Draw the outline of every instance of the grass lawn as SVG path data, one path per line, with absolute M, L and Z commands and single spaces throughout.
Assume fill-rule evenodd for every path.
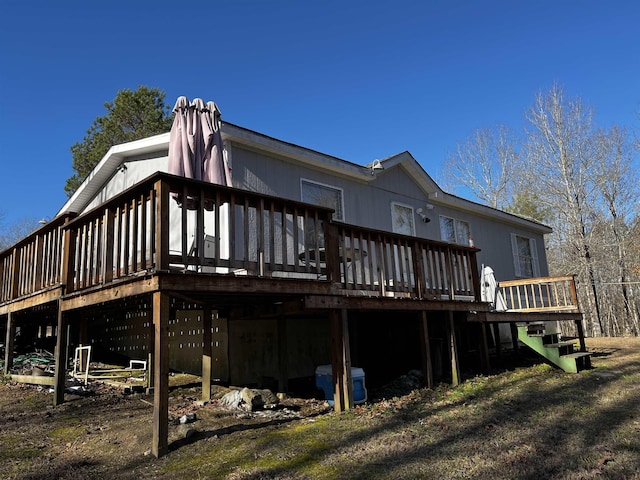
M 180 437 L 179 426 L 170 426 L 171 453 L 158 460 L 144 454 L 151 445 L 151 407 L 146 397 L 97 396 L 70 401 L 57 408 L 49 407 L 50 394 L 6 383 L 0 385 L 0 456 L 3 466 L 2 478 L 21 479 L 61 478 L 194 479 L 417 479 L 421 478 L 536 479 L 640 478 L 640 339 L 603 339 L 588 339 L 587 347 L 595 353 L 592 370 L 571 375 L 542 364 L 471 378 L 455 388 L 444 385 L 370 403 L 343 414 L 326 413 L 326 409 L 309 409 L 299 418 L 272 419 L 240 415 L 206 407 L 197 410 L 196 432 L 187 440 Z M 175 412 L 198 397 L 197 391 L 186 390 L 174 392 L 171 405 Z

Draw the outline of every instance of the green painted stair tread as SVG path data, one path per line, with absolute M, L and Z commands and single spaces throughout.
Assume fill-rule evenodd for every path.
M 577 344 L 574 342 L 567 342 L 563 341 L 563 342 L 554 343 L 544 344 L 544 347 L 551 348 L 560 348 L 565 347 L 574 346 Z
M 544 335 L 528 333 L 528 325 L 518 326 L 518 336 L 519 340 L 553 364 L 566 372 L 573 373 L 577 373 L 582 370 L 590 367 L 590 356 L 583 354 L 587 352 L 572 352 L 570 354 L 567 350 L 571 349 L 575 346 L 575 342 L 560 342 L 556 344 L 544 344 L 543 339 Z
M 593 352 L 575 352 L 568 354 L 560 356 L 563 358 L 578 358 L 583 357 L 592 356 Z

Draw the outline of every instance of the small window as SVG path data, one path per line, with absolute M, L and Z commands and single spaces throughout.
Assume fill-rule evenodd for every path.
M 314 182 L 302 178 L 301 183 L 301 200 L 304 202 L 334 209 L 333 219 L 339 221 L 344 221 L 343 206 L 343 190 L 339 188 Z
M 462 245 L 468 245 L 471 236 L 470 229 L 468 222 L 444 216 L 440 216 L 440 221 L 441 239 L 446 242 L 455 243 Z
M 528 278 L 540 276 L 539 266 L 535 239 L 513 234 L 511 234 L 511 239 L 514 262 L 515 273 L 516 277 L 521 277 Z
M 406 235 L 415 236 L 415 225 L 413 207 L 394 202 L 391 203 L 392 225 L 393 232 Z

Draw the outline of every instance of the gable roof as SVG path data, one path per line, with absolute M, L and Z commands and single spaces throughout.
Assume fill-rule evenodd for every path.
M 224 121 L 221 130 L 223 140 L 247 148 L 264 152 L 317 169 L 366 182 L 370 182 L 396 168 L 403 168 L 425 193 L 427 197 L 432 203 L 450 207 L 468 212 L 472 214 L 495 219 L 544 234 L 553 232 L 551 227 L 444 192 L 408 150 L 377 161 L 382 168 L 376 171 L 376 176 L 372 175 L 372 164 L 361 165 L 265 135 Z M 168 155 L 170 133 L 166 133 L 123 144 L 112 146 L 77 190 L 60 209 L 56 216 L 69 213 L 77 213 L 83 210 L 99 192 L 102 187 L 121 167 L 122 163 L 153 154 Z

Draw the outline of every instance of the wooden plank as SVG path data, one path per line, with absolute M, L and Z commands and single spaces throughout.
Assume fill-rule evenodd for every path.
M 24 375 L 10 374 L 10 379 L 15 382 L 28 384 L 39 385 L 55 386 L 56 385 L 54 376 L 44 376 L 28 375 Z
M 16 301 L 0 306 L 0 315 L 4 315 L 11 311 L 18 311 L 49 303 L 56 300 L 62 296 L 62 286 L 56 286 L 42 292 L 37 293 Z
M 100 287 L 82 293 L 76 292 L 72 295 L 63 299 L 61 309 L 65 311 L 86 307 L 111 301 L 138 295 L 148 294 L 158 290 L 158 276 L 148 277 L 144 276 L 137 280 L 117 283 L 110 285 L 106 288 Z
M 523 312 L 519 311 L 493 312 L 482 312 L 478 311 L 477 313 L 471 313 L 467 315 L 467 320 L 471 322 L 503 323 L 514 322 L 530 322 L 561 321 L 573 321 L 580 320 L 584 317 L 581 313 L 569 312 Z
M 168 453 L 168 408 L 169 374 L 168 364 L 169 360 L 168 343 L 168 325 L 170 309 L 170 300 L 168 295 L 162 292 L 155 292 L 153 296 L 154 351 L 154 398 L 153 425 L 152 454 L 157 458 Z
M 519 280 L 512 280 L 500 281 L 500 286 L 504 287 L 521 285 L 532 284 L 549 283 L 567 281 L 572 281 L 574 277 L 570 275 L 565 276 L 541 277 L 530 278 Z
M 464 301 L 432 300 L 419 300 L 408 298 L 364 297 L 356 296 L 306 295 L 304 299 L 305 308 L 312 309 L 337 309 L 346 308 L 350 310 L 382 310 L 405 311 L 419 311 L 423 310 L 430 311 L 475 311 L 477 312 L 488 311 L 489 305 L 485 303 L 468 302 Z

